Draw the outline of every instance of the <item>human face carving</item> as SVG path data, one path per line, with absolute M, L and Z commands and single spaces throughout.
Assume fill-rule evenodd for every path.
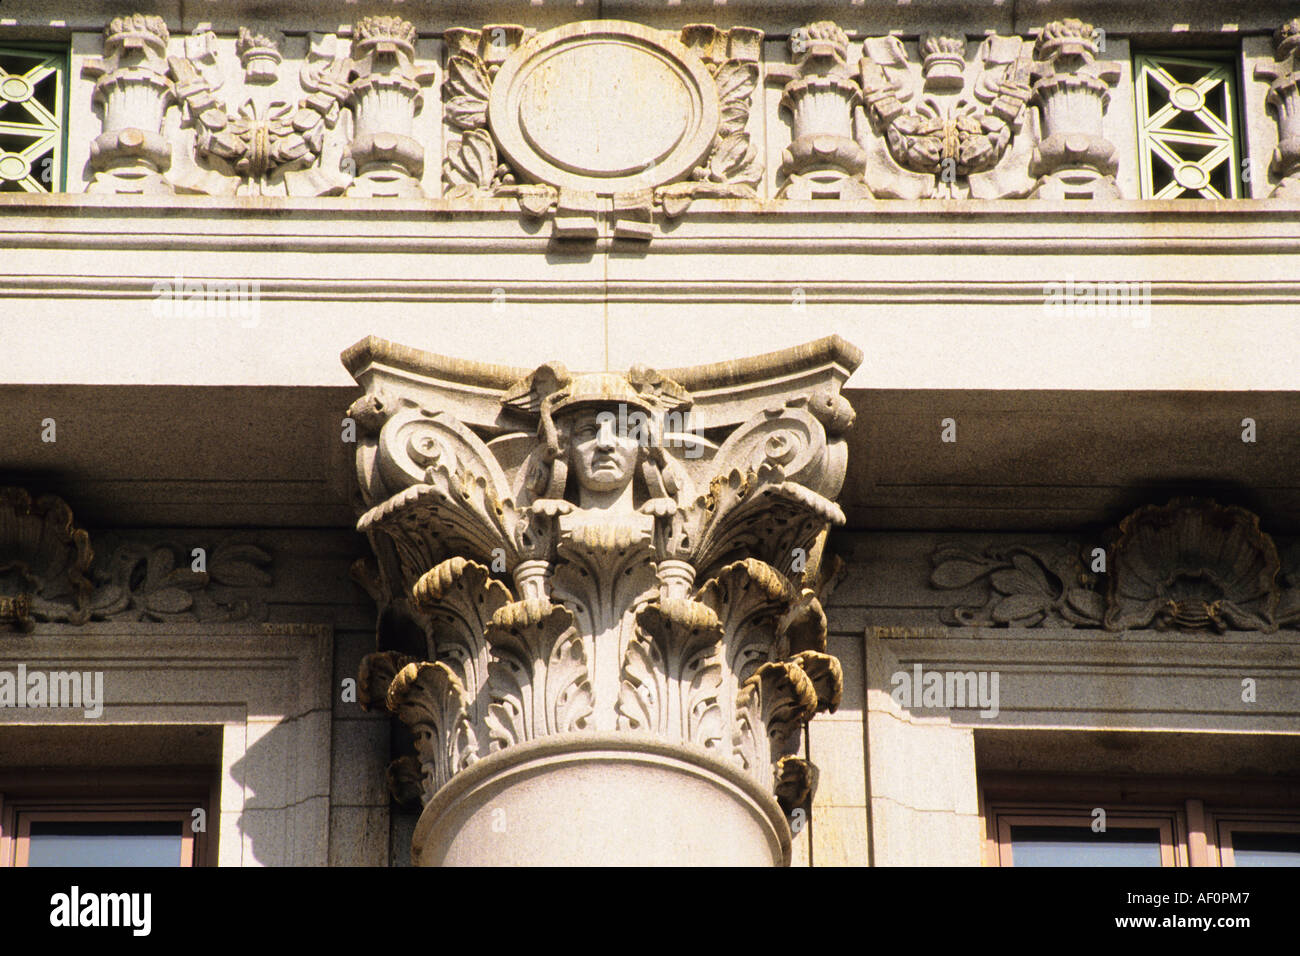
M 638 444 L 628 436 L 620 433 L 618 415 L 611 411 L 589 408 L 576 411 L 570 426 L 570 456 L 574 472 L 582 490 L 600 495 L 623 492 L 631 483 L 638 451 Z

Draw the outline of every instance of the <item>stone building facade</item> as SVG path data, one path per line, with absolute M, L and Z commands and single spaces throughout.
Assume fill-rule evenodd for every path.
M 1300 354 L 1291 313 L 1300 261 L 1300 23 L 1286 4 L 1250 2 L 694 2 L 188 4 L 30 1 L 0 12 L 0 866 L 36 861 L 60 826 L 123 843 L 173 830 L 183 863 L 220 866 L 607 863 L 975 866 L 1088 861 L 1223 866 L 1300 861 Z

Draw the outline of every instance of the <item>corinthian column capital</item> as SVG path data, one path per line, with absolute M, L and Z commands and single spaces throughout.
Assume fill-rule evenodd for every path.
M 373 587 L 381 606 L 377 651 L 362 667 L 363 703 L 390 710 L 413 730 L 417 753 L 400 759 L 389 778 L 425 805 L 413 851 L 421 863 L 558 862 L 788 862 L 791 836 L 784 815 L 808 802 L 815 772 L 799 755 L 804 722 L 839 703 L 840 663 L 826 652 L 826 621 L 818 598 L 825 533 L 845 520 L 834 500 L 845 480 L 846 432 L 855 417 L 840 388 L 862 357 L 853 347 L 834 337 L 757 358 L 660 372 L 638 366 L 624 373 L 578 373 L 554 362 L 528 370 L 454 360 L 368 338 L 342 356 L 366 394 L 348 411 L 357 438 L 357 474 L 366 508 L 357 525 L 374 547 Z M 547 808 L 567 794 L 586 800 L 596 832 L 575 836 L 562 814 L 549 824 Z M 490 840 L 503 827 L 524 840 Z M 684 811 L 696 800 L 713 812 Z

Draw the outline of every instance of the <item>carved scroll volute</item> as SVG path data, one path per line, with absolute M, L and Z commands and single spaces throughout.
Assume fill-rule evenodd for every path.
M 1037 198 L 1119 198 L 1114 176 L 1117 169 L 1116 147 L 1103 135 L 1102 120 L 1109 102 L 1109 89 L 1119 80 L 1120 70 L 1116 63 L 1096 60 L 1098 49 L 1093 26 L 1076 19 L 1049 22 L 1044 28 L 1034 48 L 1033 103 L 1039 108 L 1041 136 L 1028 171 L 1039 179 L 1032 195 Z
M 826 528 L 844 523 L 843 513 L 831 499 L 841 489 L 845 474 L 847 449 L 843 437 L 854 420 L 854 411 L 836 388 L 817 391 L 810 399 L 790 399 L 783 407 L 767 409 L 735 431 L 719 449 L 713 461 L 717 472 L 706 494 L 683 513 L 683 522 L 691 527 L 685 537 L 693 543 L 690 560 L 702 573 L 711 574 L 721 563 L 752 555 L 797 578 L 813 544 Z
M 104 29 L 104 58 L 90 59 L 83 67 L 83 75 L 95 79 L 94 99 L 103 109 L 103 132 L 91 143 L 90 158 L 95 174 L 86 190 L 90 192 L 131 193 L 164 193 L 172 191 L 161 175 L 171 166 L 171 146 L 161 131 L 165 110 L 175 98 L 175 88 L 168 71 L 167 50 L 170 34 L 162 17 L 136 14 L 114 18 Z
M 513 530 L 516 515 L 509 501 L 509 481 L 484 441 L 448 413 L 430 412 L 410 402 L 401 402 L 397 411 L 385 420 L 369 448 L 364 443 L 357 456 L 369 485 L 370 496 L 384 502 L 363 516 L 359 530 L 388 532 L 409 547 L 417 545 L 420 554 L 463 553 L 489 565 L 500 555 L 517 559 Z M 426 569 L 416 565 L 405 576 L 407 591 Z M 411 536 L 408 532 L 423 525 L 428 531 Z
M 826 653 L 826 617 L 806 582 L 826 528 L 844 520 L 832 497 L 844 480 L 845 437 L 854 413 L 838 389 L 857 359 L 850 347 L 831 339 L 728 369 L 684 370 L 702 385 L 713 435 L 730 433 L 721 443 L 667 441 L 687 433 L 695 395 L 670 376 L 637 366 L 627 373 L 572 373 L 555 362 L 528 372 L 444 361 L 369 340 L 345 358 L 370 392 L 349 410 L 357 441 L 357 472 L 368 507 L 357 524 L 374 546 L 380 574 L 381 652 L 368 659 L 363 675 L 366 700 L 383 699 L 415 732 L 422 797 L 472 762 L 548 736 L 644 733 L 745 771 L 792 806 L 811 784 L 812 772 L 796 755 L 804 720 L 839 703 L 839 664 Z M 405 794 L 413 791 L 412 762 L 399 759 L 389 777 Z M 690 472 L 714 475 L 703 495 Z M 743 413 L 724 412 L 726 397 L 739 398 Z

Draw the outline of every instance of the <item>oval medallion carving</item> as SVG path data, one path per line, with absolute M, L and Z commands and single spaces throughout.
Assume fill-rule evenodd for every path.
M 550 30 L 525 43 L 504 63 L 494 83 L 488 110 L 489 122 L 503 152 L 517 169 L 533 179 L 561 187 L 607 194 L 650 188 L 683 178 L 706 156 L 718 129 L 719 112 L 713 79 L 703 64 L 675 39 L 637 24 L 620 21 L 588 21 Z

